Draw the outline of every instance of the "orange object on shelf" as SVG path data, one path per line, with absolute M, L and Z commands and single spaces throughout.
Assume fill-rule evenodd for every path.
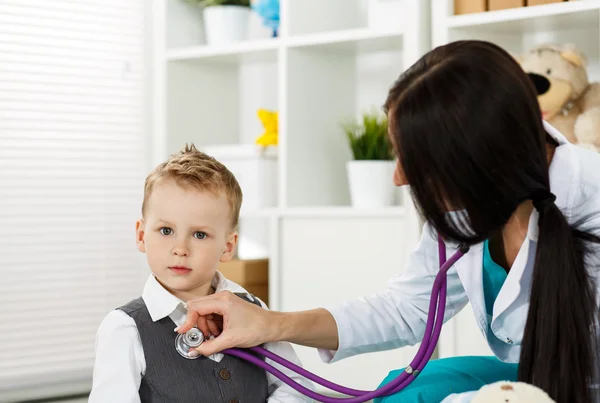
M 506 9 L 524 7 L 525 5 L 525 0 L 488 0 L 488 9 L 491 11 Z
M 557 3 L 563 2 L 568 0 L 527 0 L 527 5 L 530 6 L 542 5 L 546 4 Z
M 487 11 L 487 0 L 454 0 L 454 15 L 468 14 L 473 13 L 483 12 Z

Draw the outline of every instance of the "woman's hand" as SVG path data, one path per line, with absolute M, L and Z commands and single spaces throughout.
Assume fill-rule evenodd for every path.
M 206 339 L 196 350 L 200 354 L 206 356 L 234 347 L 246 348 L 260 345 L 267 342 L 285 341 L 311 347 L 333 350 L 338 348 L 339 341 L 337 325 L 333 316 L 326 310 L 322 308 L 298 312 L 278 312 L 264 309 L 252 303 L 248 302 L 228 291 L 222 291 L 208 296 L 189 301 L 187 305 L 188 311 L 186 321 L 175 330 L 182 334 L 196 325 L 205 335 L 211 334 L 217 337 L 211 339 Z
M 275 326 L 275 313 L 248 302 L 228 291 L 222 291 L 211 295 L 188 301 L 187 306 L 187 317 L 185 322 L 175 330 L 179 333 L 184 333 L 196 325 L 205 335 L 211 334 L 216 336 L 212 339 L 207 339 L 196 349 L 200 355 L 207 356 L 220 352 L 225 349 L 236 347 L 244 348 L 257 346 L 274 339 L 273 333 L 276 333 Z

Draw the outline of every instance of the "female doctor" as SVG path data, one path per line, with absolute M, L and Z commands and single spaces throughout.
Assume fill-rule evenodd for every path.
M 337 306 L 287 313 L 262 310 L 224 292 L 188 302 L 188 322 L 178 330 L 181 334 L 193 325 L 218 336 L 197 348 L 205 356 L 230 347 L 252 347 L 268 341 L 287 341 L 319 349 L 322 359 L 330 363 L 353 355 L 413 345 L 421 341 L 425 330 L 432 285 L 439 268 L 437 233 L 445 239 L 449 257 L 461 242 L 471 246 L 469 252 L 452 267 L 447 275 L 447 299 L 445 320 L 452 318 L 470 301 L 478 323 L 495 357 L 459 357 L 431 361 L 408 388 L 381 401 L 432 402 L 467 401 L 484 384 L 506 379 L 523 381 L 542 388 L 557 402 L 590 403 L 598 399 L 595 393 L 599 370 L 596 330 L 598 314 L 596 274 L 600 268 L 600 155 L 568 143 L 560 133 L 543 121 L 532 82 L 510 55 L 493 44 L 479 41 L 458 41 L 432 50 L 405 72 L 391 87 L 385 106 L 389 122 L 389 133 L 399 160 L 392 180 L 398 186 L 410 184 L 414 202 L 426 221 L 420 241 L 402 273 L 389 281 L 388 287 L 377 294 L 345 302 Z

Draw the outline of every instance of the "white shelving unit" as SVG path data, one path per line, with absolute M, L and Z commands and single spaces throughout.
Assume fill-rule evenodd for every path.
M 563 43 L 571 42 L 577 45 L 589 58 L 588 74 L 591 82 L 600 79 L 600 0 L 579 0 L 462 15 L 453 15 L 454 6 L 452 0 L 432 0 L 432 45 L 436 46 L 460 39 L 478 39 L 491 41 L 516 55 L 537 44 L 550 42 Z M 470 307 L 466 307 L 457 317 L 448 322 L 443 329 L 438 350 L 440 357 L 463 355 L 492 354 L 477 326 Z
M 192 141 L 199 148 L 227 144 L 252 144 L 263 131 L 256 114 L 259 107 L 279 112 L 279 144 L 277 148 L 277 203 L 267 209 L 242 208 L 240 248 L 244 242 L 259 245 L 270 261 L 270 305 L 272 309 L 289 310 L 308 309 L 381 290 L 389 278 L 401 271 L 408 251 L 418 242 L 420 226 L 406 191 L 399 191 L 399 204 L 388 208 L 361 210 L 350 207 L 345 163 L 352 157 L 340 127 L 342 121 L 383 105 L 389 88 L 400 74 L 430 48 L 429 1 L 417 0 L 281 0 L 281 26 L 278 37 L 272 39 L 257 18 L 251 23 L 250 40 L 222 48 L 205 46 L 201 11 L 178 0 L 154 0 L 154 58 L 153 165 Z M 316 351 L 299 347 L 298 352 L 306 367 L 337 382 L 358 388 L 374 389 L 389 370 L 405 366 L 412 357 L 413 349 L 362 356 L 331 365 L 322 364 Z M 252 228 L 252 239 L 242 238 L 246 228 Z

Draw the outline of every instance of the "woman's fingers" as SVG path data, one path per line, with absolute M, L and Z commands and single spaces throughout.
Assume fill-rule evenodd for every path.
M 175 328 L 175 331 L 181 334 L 186 332 L 197 325 L 197 323 L 200 317 L 200 315 L 196 312 L 188 309 L 186 319 L 183 324 Z
M 195 350 L 201 355 L 207 357 L 213 354 L 215 354 L 229 348 L 235 347 L 235 341 L 227 337 L 220 336 L 205 341 L 199 346 Z
M 206 317 L 215 314 L 223 315 L 224 306 L 223 297 L 218 293 L 208 296 L 192 300 L 187 303 L 187 313 L 185 322 L 174 330 L 180 333 L 185 333 L 193 327 L 197 325 L 201 317 Z M 209 330 L 208 325 L 207 328 Z
M 196 325 L 206 338 L 207 338 L 209 334 L 214 334 L 211 329 L 210 321 L 208 320 L 206 316 L 199 316 L 198 321 L 197 319 Z
M 219 335 L 220 335 L 221 331 L 222 321 L 220 325 L 216 322 L 214 320 L 208 319 L 206 320 L 210 334 L 214 335 L 215 337 Z
M 235 295 L 230 292 L 224 291 L 205 297 L 192 300 L 187 303 L 188 312 L 185 323 L 175 330 L 182 334 L 195 326 L 206 326 L 211 334 L 218 337 L 205 340 L 196 350 L 203 355 L 210 355 L 232 347 L 249 347 L 259 345 L 265 342 L 265 330 L 270 324 L 270 317 L 268 311 Z

